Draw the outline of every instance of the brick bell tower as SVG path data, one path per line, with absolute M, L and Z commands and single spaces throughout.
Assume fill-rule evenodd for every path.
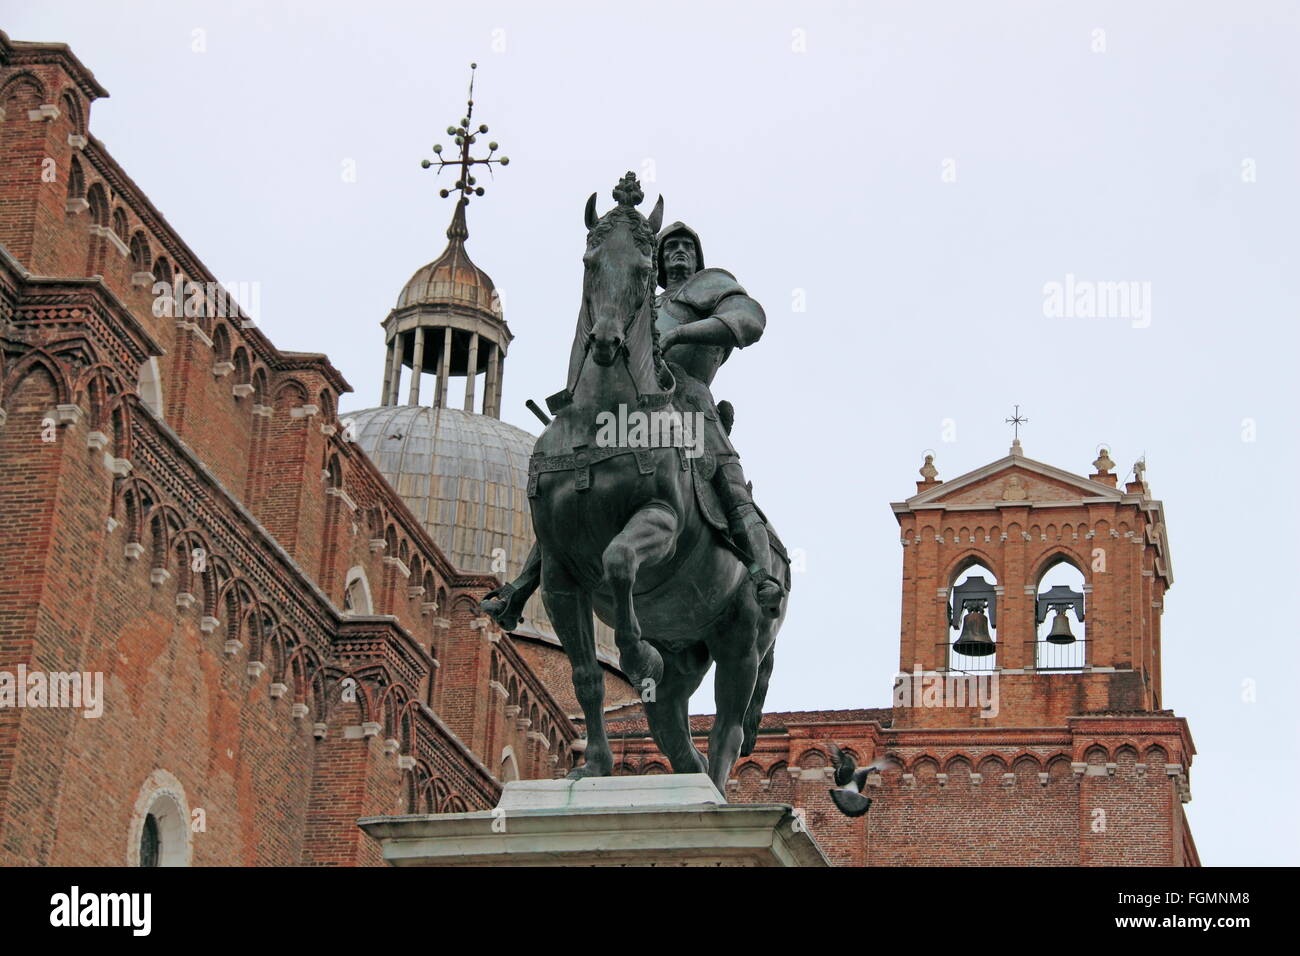
M 998 714 L 979 718 L 985 726 L 1048 726 L 1076 714 L 1106 710 L 1153 712 L 1161 709 L 1161 611 L 1173 578 L 1162 502 L 1152 497 L 1139 462 L 1132 480 L 1120 489 L 1113 462 L 1103 447 L 1088 478 L 1026 457 L 1017 438 L 1007 456 L 950 481 L 939 481 L 932 457 L 928 455 L 914 496 L 893 506 L 904 548 L 900 672 L 998 676 Z M 947 719 L 925 707 L 905 707 L 899 718 L 915 725 Z
M 1161 681 L 1161 612 L 1173 579 L 1163 505 L 1152 496 L 1140 461 L 1122 488 L 1104 447 L 1086 477 L 1026 457 L 1017 437 L 1006 456 L 952 480 L 940 481 L 932 455 L 927 455 L 914 496 L 891 505 L 900 526 L 903 562 L 899 673 L 895 680 L 892 719 L 867 749 L 884 768 L 872 783 L 876 802 L 867 818 L 866 862 L 887 865 L 977 864 L 1197 866 L 1200 862 L 1182 806 L 1190 800 L 1189 772 L 1195 749 L 1186 720 L 1163 708 Z

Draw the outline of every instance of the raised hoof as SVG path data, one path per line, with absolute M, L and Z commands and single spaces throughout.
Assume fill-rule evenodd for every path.
M 509 632 L 515 630 L 519 624 L 519 613 L 517 609 L 512 609 L 511 604 L 514 593 L 513 589 L 506 590 L 508 586 L 490 592 L 479 605 L 480 611 L 493 619 L 502 630 Z
M 620 652 L 620 667 L 633 685 L 640 692 L 648 688 L 652 690 L 662 681 L 664 668 L 662 657 L 655 647 L 640 641 L 636 646 Z

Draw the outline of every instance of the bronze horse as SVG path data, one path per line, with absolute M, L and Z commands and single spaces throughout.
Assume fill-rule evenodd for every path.
M 597 219 L 594 193 L 586 205 L 587 240 L 581 308 L 572 353 L 569 387 L 549 401 L 556 416 L 537 440 L 530 466 L 530 500 L 534 529 L 542 556 L 541 585 L 545 607 L 571 664 L 574 687 L 585 716 L 587 739 L 584 765 L 569 773 L 570 778 L 611 775 L 614 763 L 603 720 L 604 677 L 596 655 L 592 611 L 614 629 L 622 670 L 641 694 L 652 737 L 678 773 L 707 772 L 722 793 L 736 758 L 752 752 L 773 662 L 773 645 L 786 610 L 784 597 L 775 617 L 761 612 L 743 553 L 706 521 L 695 496 L 700 462 L 680 447 L 597 448 L 597 415 L 622 410 L 674 409 L 672 367 L 661 360 L 654 328 L 655 236 L 662 222 L 662 196 L 648 220 L 634 206 L 642 198 L 638 187 L 632 196 L 615 191 L 619 204 Z M 688 702 L 714 661 L 717 665 L 715 688 L 716 715 L 705 758 L 693 744 L 688 721 Z M 788 595 L 790 580 L 788 560 L 774 544 L 774 562 Z

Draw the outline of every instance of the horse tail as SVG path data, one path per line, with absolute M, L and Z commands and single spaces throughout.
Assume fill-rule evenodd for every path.
M 771 674 L 773 669 L 775 640 L 773 639 L 760 663 L 754 690 L 743 720 L 743 735 L 740 756 L 749 756 L 754 750 L 766 695 Z

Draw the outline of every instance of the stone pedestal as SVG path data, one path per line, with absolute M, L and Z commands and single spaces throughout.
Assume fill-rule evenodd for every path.
M 533 780 L 508 782 L 496 809 L 469 813 L 373 817 L 358 821 L 364 832 L 381 843 L 386 862 L 401 866 L 829 866 L 828 860 L 791 809 L 783 804 L 728 804 L 705 774 L 674 774 L 561 780 Z

